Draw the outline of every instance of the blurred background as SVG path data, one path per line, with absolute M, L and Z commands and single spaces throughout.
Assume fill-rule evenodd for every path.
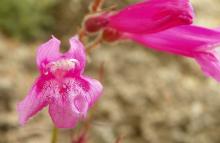
M 147 49 L 134 43 L 124 42 L 115 44 L 104 44 L 99 48 L 95 49 L 92 53 L 86 69 L 86 74 L 98 79 L 98 71 L 101 63 L 105 63 L 104 89 L 104 94 L 93 111 L 93 119 L 89 135 L 89 143 L 114 143 L 117 136 L 124 136 L 123 143 L 220 143 L 220 92 L 219 83 L 211 79 L 204 76 L 199 67 L 193 60 Z M 88 11 L 89 0 L 0 0 L 0 143 L 49 143 L 52 126 L 51 121 L 46 109 L 31 120 L 23 127 L 19 126 L 17 118 L 16 106 L 17 102 L 23 99 L 38 74 L 35 63 L 35 52 L 38 45 L 48 40 L 52 34 L 62 40 L 66 46 L 68 38 L 75 34 L 81 25 L 83 17 Z M 197 17 L 194 23 L 209 27 L 220 27 L 220 0 L 192 0 Z M 59 143 L 70 143 L 72 137 L 77 132 L 78 128 L 71 130 L 60 130 Z M 117 4 L 119 8 L 136 1 L 134 0 L 106 0 L 105 7 L 110 6 L 113 4 Z

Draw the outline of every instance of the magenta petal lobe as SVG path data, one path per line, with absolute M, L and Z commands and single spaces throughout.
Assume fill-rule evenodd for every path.
M 27 120 L 33 116 L 44 107 L 48 104 L 47 101 L 48 100 L 44 97 L 42 96 L 45 96 L 41 94 L 38 88 L 38 80 L 33 86 L 29 93 L 25 98 L 24 100 L 17 104 L 17 110 L 19 114 L 19 120 L 20 124 L 24 125 L 27 121 Z
M 124 38 L 129 38 L 147 47 L 158 50 L 188 57 L 193 58 L 198 62 L 201 67 L 201 68 L 206 75 L 211 77 L 217 80 L 218 81 L 220 81 L 220 58 L 219 53 L 218 46 L 220 46 L 220 31 L 217 29 L 210 29 L 197 26 L 187 25 L 185 26 L 181 26 L 173 28 L 160 32 L 152 34 L 139 35 L 137 34 L 130 34 L 124 33 Z
M 91 107 L 98 99 L 101 95 L 103 91 L 103 87 L 101 83 L 97 80 L 90 78 L 86 77 L 84 78 L 89 84 L 89 88 L 88 92 L 89 98 L 88 100 L 90 101 L 89 104 L 90 102 L 89 106 Z
M 86 117 L 88 109 L 91 108 L 91 107 L 101 94 L 102 90 L 102 85 L 97 81 L 93 79 L 85 78 L 81 79 L 71 78 L 66 78 L 62 83 L 62 85 L 59 90 L 59 94 L 58 96 L 54 96 L 52 102 L 49 103 L 49 112 L 52 119 L 55 125 L 59 128 L 72 128 L 82 119 Z
M 85 117 L 87 113 L 89 105 L 89 102 L 86 97 L 87 95 L 85 88 L 86 87 L 88 83 L 80 82 L 82 81 L 75 78 L 65 78 L 61 83 L 55 82 L 57 83 L 54 83 L 59 85 L 57 90 L 56 96 L 51 97 L 53 98 L 52 102 L 49 103 L 49 112 L 52 119 L 55 125 L 59 128 L 73 128 L 77 124 L 79 120 Z
M 124 34 L 124 37 L 129 38 L 135 41 L 136 42 L 141 44 L 147 47 L 158 50 L 171 53 L 190 57 L 193 57 L 196 52 L 206 51 L 214 48 L 219 45 L 220 45 L 220 31 L 215 30 L 201 27 L 197 26 L 187 25 L 185 26 L 180 26 L 166 30 L 161 32 L 150 34 L 141 35 L 135 34 Z
M 195 57 L 196 61 L 198 62 L 201 67 L 201 68 L 205 74 L 206 75 L 215 79 L 219 82 L 220 82 L 220 57 L 217 53 L 213 51 L 211 54 L 211 52 L 209 53 L 202 53 Z
M 53 36 L 52 37 L 50 40 L 38 47 L 37 54 L 37 64 L 39 68 L 39 69 L 44 70 L 44 69 L 46 65 L 47 64 L 52 61 L 57 60 L 61 55 L 61 53 L 59 51 L 60 45 L 60 41 Z
M 71 102 L 71 98 L 63 100 L 59 98 L 57 98 L 54 102 L 49 105 L 49 112 L 51 117 L 53 121 L 56 126 L 56 127 L 61 128 L 71 128 L 75 127 L 78 122 L 82 117 L 82 113 L 81 115 L 80 113 L 74 105 L 72 100 Z
M 85 49 L 83 45 L 80 41 L 78 37 L 79 36 L 74 36 L 76 37 L 73 37 L 69 40 L 70 44 L 70 48 L 68 52 L 64 54 L 64 56 L 65 58 L 74 59 L 78 61 L 79 62 L 76 68 L 78 69 L 75 69 L 81 73 L 85 70 L 84 69 L 86 62 L 86 56 Z
M 74 105 L 76 109 L 77 109 L 79 113 L 84 114 L 86 117 L 86 115 L 88 108 L 88 102 L 84 96 L 77 95 L 79 96 L 74 97 Z

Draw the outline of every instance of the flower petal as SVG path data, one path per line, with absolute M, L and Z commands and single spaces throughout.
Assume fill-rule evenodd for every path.
M 205 53 L 202 53 L 195 57 L 196 61 L 200 64 L 201 68 L 206 75 L 211 77 L 215 79 L 220 82 L 220 56 L 215 52 L 209 52 Z
M 19 120 L 20 124 L 24 125 L 30 117 L 34 116 L 35 114 L 48 104 L 46 98 L 44 98 L 40 91 L 38 85 L 41 83 L 38 81 L 42 80 L 39 78 L 35 83 L 29 93 L 25 98 L 24 100 L 20 102 L 17 106 L 17 110 L 19 114 Z
M 39 69 L 43 70 L 44 69 L 46 64 L 50 62 L 55 60 L 61 56 L 61 55 L 60 51 L 59 53 L 60 41 L 53 36 L 52 37 L 48 42 L 47 42 L 38 47 L 37 54 L 37 64 L 39 68 Z
M 74 36 L 76 37 L 72 37 L 70 40 L 70 44 L 71 46 L 68 52 L 67 52 L 63 55 L 68 58 L 72 58 L 78 60 L 79 62 L 76 68 L 78 69 L 75 69 L 81 72 L 81 74 L 84 70 L 84 69 L 86 62 L 86 56 L 85 49 L 83 45 L 79 40 L 78 36 Z
M 49 112 L 52 119 L 57 128 L 71 128 L 75 127 L 78 122 L 81 118 L 85 117 L 86 114 L 88 109 L 88 104 L 84 98 L 83 96 L 77 95 L 75 97 L 79 99 L 74 99 L 74 96 L 69 96 L 64 98 L 62 98 L 62 96 L 57 97 L 54 101 L 55 102 L 50 103 L 49 108 Z M 76 103 L 77 101 L 79 103 Z M 76 104 L 76 107 L 75 105 Z
M 200 65 L 202 69 L 206 75 L 212 77 L 218 81 L 220 81 L 220 58 L 217 47 L 218 46 L 220 45 L 220 31 L 215 29 L 211 29 L 195 26 L 179 26 L 162 32 L 151 34 L 146 35 L 128 34 L 124 34 L 125 38 L 130 38 L 135 41 L 144 45 L 145 46 L 162 51 L 189 57 L 194 58 Z
M 193 16 L 194 16 L 191 4 L 190 4 L 189 0 L 148 0 L 146 1 L 137 3 L 129 6 L 123 9 L 110 17 L 108 26 L 117 29 L 118 31 L 132 33 L 146 33 L 144 34 L 149 33 L 157 32 L 176 26 L 180 25 L 191 24 L 192 22 Z
M 181 26 L 169 29 L 158 33 L 141 35 L 135 34 L 124 34 L 124 37 L 129 38 L 143 45 L 154 49 L 171 53 L 186 56 L 193 57 L 195 53 L 196 52 L 200 51 L 204 51 L 212 49 L 216 46 L 220 44 L 220 31 L 201 27 L 189 25 L 185 25 L 187 26 Z
M 75 126 L 79 120 L 85 117 L 87 113 L 89 105 L 89 101 L 88 101 L 86 96 L 88 96 L 86 90 L 88 85 L 89 84 L 80 78 L 78 78 L 72 77 L 74 78 L 68 77 L 70 78 L 66 78 L 61 82 L 59 82 L 55 81 L 54 83 L 59 86 L 57 86 L 56 92 L 53 96 L 51 101 L 49 104 L 49 112 L 52 119 L 57 128 L 71 128 L 75 127 Z
M 77 108 L 78 112 L 85 114 L 84 115 L 85 117 L 88 109 L 88 102 L 84 96 L 77 95 L 79 96 L 75 96 L 74 99 L 74 106 Z
M 65 78 L 60 85 L 61 85 L 58 90 L 57 94 L 54 94 L 52 102 L 49 103 L 49 112 L 52 119 L 57 128 L 73 128 L 82 118 L 86 117 L 88 109 L 90 108 L 101 94 L 102 90 L 102 85 L 97 81 L 93 79 L 83 77 L 83 78 L 77 77 L 79 78 L 74 77 L 70 78 Z
M 101 83 L 97 80 L 87 77 L 84 77 L 84 81 L 85 80 L 89 83 L 89 87 L 88 91 L 87 91 L 90 98 L 89 107 L 93 106 L 94 104 L 101 95 L 103 91 L 103 87 Z

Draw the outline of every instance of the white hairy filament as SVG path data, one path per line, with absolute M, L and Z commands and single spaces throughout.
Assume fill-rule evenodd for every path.
M 62 60 L 55 61 L 50 63 L 46 66 L 49 71 L 50 69 L 50 72 L 54 74 L 57 70 L 68 71 L 75 68 L 76 65 L 79 64 L 78 60 L 74 59 L 60 59 Z

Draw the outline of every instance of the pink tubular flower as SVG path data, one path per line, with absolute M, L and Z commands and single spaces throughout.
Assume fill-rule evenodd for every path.
M 85 23 L 85 27 L 88 32 L 95 32 L 99 30 L 104 27 L 107 28 L 111 28 L 121 32 L 137 33 L 141 34 L 152 33 L 160 31 L 176 26 L 180 25 L 191 24 L 194 14 L 191 6 L 189 0 L 144 0 L 144 1 L 133 4 L 125 8 L 114 13 L 105 13 L 102 15 L 97 16 L 87 19 Z
M 220 56 L 218 48 L 217 48 L 220 44 L 220 29 L 210 29 L 189 25 L 192 23 L 194 14 L 192 7 L 189 0 L 144 0 L 144 1 L 131 5 L 121 10 L 114 13 L 100 15 L 98 19 L 103 19 L 101 20 L 106 22 L 100 27 L 103 29 L 102 36 L 105 41 L 111 42 L 122 39 L 130 39 L 143 45 L 151 48 L 179 55 L 190 57 L 195 59 L 200 65 L 202 69 L 206 75 L 212 77 L 220 82 Z M 89 26 L 91 27 L 94 26 L 95 22 Z M 96 20 L 99 22 L 100 20 Z
M 137 34 L 125 33 L 123 34 L 124 38 L 128 38 L 134 40 L 134 41 L 142 44 L 147 47 L 162 51 L 171 53 L 188 57 L 193 58 L 197 61 L 206 75 L 211 77 L 215 79 L 220 82 L 220 54 L 218 46 L 220 46 L 220 30 L 218 29 L 211 29 L 195 26 L 189 25 L 185 25 L 187 26 L 181 26 L 169 29 L 161 32 L 150 34 L 142 34 L 144 35 Z
M 98 81 L 90 78 L 83 75 L 84 69 L 86 62 L 86 57 L 83 45 L 81 43 L 78 39 L 78 37 L 74 37 L 70 39 L 70 43 L 71 47 L 68 52 L 63 54 L 59 52 L 60 41 L 54 37 L 39 47 L 37 53 L 37 65 L 40 71 L 40 75 L 35 82 L 25 99 L 18 104 L 17 109 L 19 113 L 19 120 L 22 125 L 26 123 L 28 119 L 34 115 L 43 108 L 48 105 L 49 107 L 49 113 L 56 127 L 61 128 L 73 128 L 79 120 L 85 117 L 89 108 L 91 107 L 101 94 L 103 86 Z

